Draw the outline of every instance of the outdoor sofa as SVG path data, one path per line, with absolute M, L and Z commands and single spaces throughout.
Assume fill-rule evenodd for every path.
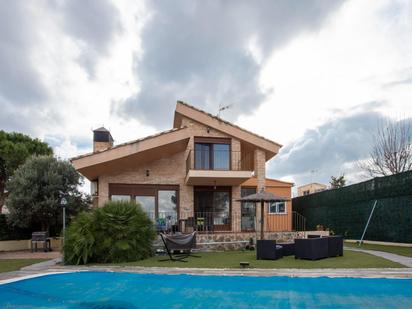
M 295 239 L 295 258 L 300 259 L 305 259 L 316 260 L 329 257 L 342 256 L 343 254 L 343 236 L 328 236 L 326 237 L 321 237 L 302 239 Z
M 343 256 L 343 237 L 341 236 L 330 236 L 326 237 L 328 240 L 328 256 L 330 257 Z
M 256 252 L 258 261 L 259 260 L 276 260 L 283 257 L 283 255 L 282 246 L 277 245 L 275 240 L 257 240 L 257 245 Z

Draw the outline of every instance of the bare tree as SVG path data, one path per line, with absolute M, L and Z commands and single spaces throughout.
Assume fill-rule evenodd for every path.
M 390 121 L 379 123 L 377 130 L 374 136 L 374 143 L 370 154 L 370 158 L 364 162 L 360 163 L 360 167 L 367 172 L 373 177 L 380 176 L 386 176 L 395 174 L 410 170 L 412 169 L 412 129 L 410 120 L 404 120 L 402 121 L 390 122 Z

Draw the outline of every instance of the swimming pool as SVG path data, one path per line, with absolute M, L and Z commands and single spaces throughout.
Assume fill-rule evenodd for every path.
M 36 308 L 40 307 L 67 308 L 219 308 L 317 308 L 321 307 L 346 308 L 412 308 L 412 279 L 374 279 L 352 278 L 307 278 L 273 277 L 170 275 L 140 274 L 108 272 L 76 272 L 71 273 L 47 275 L 0 285 L 0 308 L 12 307 Z

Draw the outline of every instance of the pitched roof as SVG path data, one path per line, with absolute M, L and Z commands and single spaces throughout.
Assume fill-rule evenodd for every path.
M 227 125 L 229 125 L 237 129 L 247 133 L 255 136 L 268 142 L 275 144 L 279 148 L 284 146 L 280 144 L 262 136 L 250 131 L 238 126 L 237 125 L 209 113 L 193 106 L 185 102 L 178 100 L 177 102 L 177 106 L 180 104 L 196 111 L 204 114 L 218 121 Z
M 109 151 L 129 145 L 156 138 L 161 136 L 167 134 L 185 129 L 188 127 L 182 127 L 180 128 L 175 128 L 157 133 L 149 136 L 127 142 L 119 144 L 107 149 L 100 151 L 99 151 L 88 153 L 71 158 L 70 161 L 74 161 L 82 158 L 90 156 Z

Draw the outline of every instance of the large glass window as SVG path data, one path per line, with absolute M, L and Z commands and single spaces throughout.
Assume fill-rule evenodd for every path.
M 244 231 L 251 231 L 255 230 L 256 214 L 256 207 L 254 202 L 242 202 L 241 205 L 241 230 Z M 256 193 L 256 188 L 241 188 L 241 197 L 244 197 Z
M 213 168 L 216 170 L 229 170 L 230 168 L 230 149 L 228 144 L 213 144 Z
M 176 191 L 174 190 L 159 190 L 158 193 L 158 217 L 166 219 L 168 224 L 176 224 L 177 220 L 177 202 Z
M 229 192 L 214 192 L 213 197 L 213 201 L 214 221 L 214 225 L 220 225 L 229 224 L 230 201 L 230 196 Z
M 144 212 L 153 220 L 158 230 L 167 231 L 177 230 L 177 222 L 178 224 L 177 215 L 179 206 L 178 203 L 178 191 L 179 187 L 175 185 L 137 184 L 109 184 L 109 193 L 111 196 L 112 200 L 125 200 L 129 201 L 132 200 L 139 204 Z
M 114 201 L 125 201 L 129 202 L 131 200 L 131 196 L 129 195 L 111 195 L 111 200 Z
M 147 214 L 153 221 L 155 218 L 155 197 L 153 196 L 135 196 L 135 200 Z
M 211 169 L 210 163 L 211 149 L 211 144 L 204 144 L 196 143 L 195 146 L 195 169 L 207 170 Z
M 230 170 L 230 145 L 222 143 L 195 143 L 195 169 L 208 170 Z

